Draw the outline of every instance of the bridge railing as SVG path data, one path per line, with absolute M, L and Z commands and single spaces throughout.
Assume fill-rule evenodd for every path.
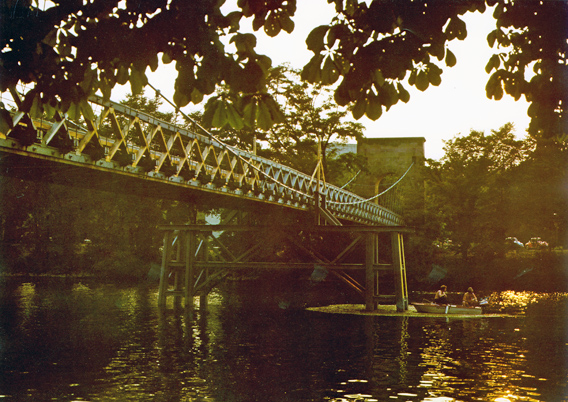
M 230 146 L 213 136 L 200 134 L 156 118 L 146 113 L 112 101 L 104 101 L 100 96 L 92 96 L 88 102 L 80 105 L 80 119 L 72 120 L 56 111 L 48 118 L 32 118 L 26 113 L 16 110 L 12 110 L 13 127 L 0 134 L 0 147 L 39 154 L 72 162 L 88 164 L 175 183 L 179 185 L 244 198 L 249 198 L 303 210 L 314 208 L 317 191 L 325 196 L 327 210 L 336 217 L 358 223 L 381 225 L 403 225 L 401 217 L 388 209 L 341 188 L 320 181 L 296 170 L 243 150 Z M 12 90 L 12 96 L 16 105 L 21 105 L 19 95 Z

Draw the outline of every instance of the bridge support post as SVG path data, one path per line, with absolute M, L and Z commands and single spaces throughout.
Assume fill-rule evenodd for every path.
M 377 235 L 374 233 L 368 233 L 365 237 L 365 303 L 367 311 L 373 311 L 376 309 L 375 296 L 375 260 L 376 256 L 375 252 L 376 250 L 376 239 Z
M 200 296 L 200 303 L 199 308 L 202 312 L 206 310 L 208 305 L 208 296 L 206 293 L 202 293 Z
M 169 273 L 168 270 L 168 261 L 170 260 L 171 246 L 171 231 L 165 231 L 164 234 L 162 260 L 160 275 L 160 279 L 158 299 L 158 304 L 160 307 L 164 307 L 166 303 L 167 278 Z
M 398 232 L 393 232 L 391 235 L 391 243 L 395 291 L 396 307 L 399 312 L 408 310 L 408 293 L 406 277 L 406 273 L 403 238 L 403 234 Z
M 193 231 L 187 231 L 186 234 L 186 244 L 185 267 L 185 307 L 193 309 L 194 305 L 194 285 L 195 269 L 194 265 L 195 257 L 195 250 L 196 236 L 197 234 Z

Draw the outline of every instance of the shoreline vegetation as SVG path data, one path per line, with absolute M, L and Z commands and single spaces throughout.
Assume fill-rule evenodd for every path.
M 442 273 L 446 273 L 445 277 L 441 278 L 436 282 L 445 284 L 451 289 L 467 289 L 470 285 L 475 289 L 550 292 L 568 292 L 568 250 L 540 250 L 533 251 L 510 252 L 502 256 L 481 257 L 464 260 L 458 255 L 446 255 L 437 259 L 437 265 L 443 267 Z M 430 283 L 426 277 L 426 283 Z
M 501 257 L 472 258 L 464 261 L 459 255 L 451 254 L 437 255 L 433 262 L 427 260 L 415 264 L 410 255 L 407 262 L 407 274 L 408 286 L 411 291 L 435 291 L 441 283 L 446 284 L 451 291 L 458 292 L 471 286 L 477 291 L 503 291 L 568 292 L 568 250 L 532 251 L 510 252 Z M 30 261 L 19 260 L 10 264 L 5 262 L 0 265 L 0 276 L 79 278 L 101 281 L 114 281 L 122 283 L 159 283 L 160 266 L 158 262 L 147 262 L 125 253 L 121 255 L 108 256 L 94 261 L 86 255 L 81 264 L 74 266 L 67 264 L 56 264 L 39 270 L 37 265 L 44 265 L 37 261 L 31 263 L 34 267 L 30 269 Z M 245 273 L 230 275 L 228 280 L 245 281 L 257 280 L 272 281 L 275 275 L 253 270 Z M 276 274 L 285 278 L 294 287 L 293 283 L 309 280 L 311 272 L 291 270 Z M 388 279 L 385 283 L 388 289 Z

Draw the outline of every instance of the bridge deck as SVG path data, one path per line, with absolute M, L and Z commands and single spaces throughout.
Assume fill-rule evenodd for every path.
M 186 199 L 213 199 L 220 201 L 264 204 L 304 212 L 317 208 L 316 202 L 318 191 L 325 196 L 325 206 L 331 218 L 367 225 L 403 225 L 403 219 L 392 211 L 357 195 L 280 164 L 225 144 L 213 136 L 198 134 L 172 124 L 161 121 L 147 114 L 93 95 L 88 105 L 97 112 L 94 119 L 84 115 L 80 123 L 72 121 L 65 116 L 57 113 L 50 120 L 32 119 L 29 114 L 19 111 L 13 112 L 13 127 L 0 135 L 0 153 L 37 160 L 37 166 L 49 167 L 54 175 L 70 175 L 74 168 L 84 168 L 83 177 L 92 177 L 94 181 L 123 182 L 127 179 L 142 181 L 137 187 L 151 194 L 173 193 Z M 32 164 L 18 158 L 7 158 L 3 163 L 20 170 Z M 22 104 L 14 92 L 15 104 Z M 38 171 L 29 173 L 32 178 Z

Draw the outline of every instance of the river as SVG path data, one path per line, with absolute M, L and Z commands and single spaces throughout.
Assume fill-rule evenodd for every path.
M 282 309 L 271 295 L 245 282 L 229 283 L 210 295 L 207 309 L 188 317 L 170 304 L 164 312 L 157 307 L 157 286 L 103 284 L 82 279 L 56 278 L 0 278 L 0 400 L 13 401 L 275 401 L 497 401 L 568 401 L 568 295 L 504 292 L 498 295 L 508 309 L 505 316 L 478 318 L 444 318 L 365 316 Z

